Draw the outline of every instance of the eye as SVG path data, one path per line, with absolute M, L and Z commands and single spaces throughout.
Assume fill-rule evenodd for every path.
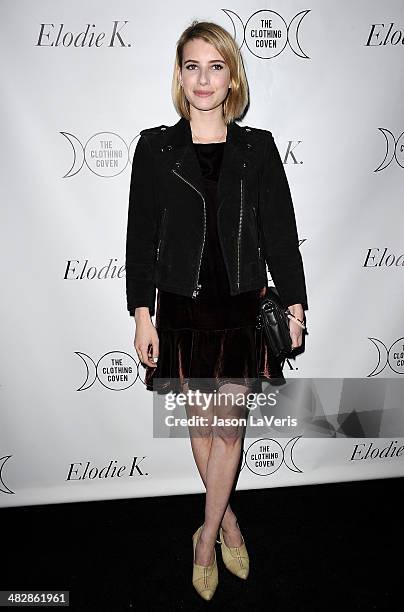
M 196 68 L 198 67 L 197 64 L 193 63 L 194 64 L 190 63 L 192 64 L 187 64 L 186 69 L 190 70 L 191 69 L 193 70 L 196 66 Z M 215 68 L 215 70 L 220 69 L 218 70 L 223 70 L 223 68 L 222 64 L 221 64 L 217 63 L 219 64 L 214 64 L 211 66 Z

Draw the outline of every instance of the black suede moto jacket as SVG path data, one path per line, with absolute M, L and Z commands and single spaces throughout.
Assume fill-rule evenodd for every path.
M 206 233 L 206 208 L 203 179 L 192 141 L 190 122 L 182 117 L 172 126 L 163 125 L 142 130 L 134 152 L 130 185 L 126 243 L 126 290 L 128 311 L 133 316 L 136 307 L 147 306 L 152 317 L 155 313 L 156 288 L 196 298 L 200 290 L 199 275 Z M 299 247 L 295 217 L 289 186 L 281 158 L 271 132 L 263 129 L 239 126 L 235 121 L 227 125 L 227 136 L 218 184 L 218 198 L 217 219 L 219 239 L 228 275 L 231 295 L 261 288 L 268 284 L 267 268 L 284 304 L 302 303 L 304 309 L 308 308 L 303 264 Z

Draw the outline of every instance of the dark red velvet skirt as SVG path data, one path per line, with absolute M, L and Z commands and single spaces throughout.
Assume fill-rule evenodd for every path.
M 156 367 L 146 366 L 145 382 L 147 389 L 161 394 L 171 391 L 175 393 L 183 391 L 183 384 L 187 383 L 189 389 L 199 389 L 206 392 L 219 389 L 222 384 L 232 382 L 245 385 L 251 392 L 262 392 L 262 382 L 268 381 L 272 384 L 282 384 L 283 378 L 281 363 L 269 352 L 263 332 L 256 329 L 256 320 L 259 298 L 263 288 L 234 296 L 208 297 L 200 297 L 196 299 L 164 291 L 158 289 L 155 326 L 159 339 L 159 355 Z

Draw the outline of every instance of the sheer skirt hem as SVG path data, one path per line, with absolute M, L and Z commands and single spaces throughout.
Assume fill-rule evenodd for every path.
M 208 392 L 220 389 L 223 384 L 229 383 L 242 384 L 252 392 L 261 392 L 263 383 L 274 385 L 285 384 L 280 362 L 269 351 L 262 329 L 257 331 L 255 324 L 227 329 L 198 330 L 190 328 L 170 329 L 159 329 L 159 356 L 156 367 L 146 366 L 145 383 L 146 389 L 160 394 L 183 392 L 185 384 L 190 389 L 197 389 Z

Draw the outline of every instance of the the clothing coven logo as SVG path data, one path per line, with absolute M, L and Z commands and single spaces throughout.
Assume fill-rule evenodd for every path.
M 139 371 L 140 364 L 128 353 L 121 351 L 111 351 L 104 354 L 96 363 L 91 356 L 83 352 L 76 351 L 75 353 L 83 360 L 86 368 L 86 377 L 83 383 L 77 390 L 81 391 L 89 389 L 97 380 L 105 387 L 111 390 L 125 390 L 132 386 L 140 376 Z
M 297 473 L 304 473 L 301 469 L 297 467 L 293 459 L 293 451 L 296 443 L 303 436 L 298 436 L 287 441 L 284 447 L 280 444 L 279 440 L 270 438 L 265 438 L 254 441 L 244 453 L 244 465 L 254 474 L 260 476 L 268 476 L 274 474 L 284 464 L 290 470 Z
M 303 19 L 311 10 L 305 10 L 298 13 L 290 20 L 289 25 L 286 21 L 280 14 L 272 10 L 258 10 L 249 17 L 244 25 L 239 15 L 232 10 L 222 9 L 225 14 L 231 19 L 234 29 L 234 37 L 240 49 L 244 43 L 253 55 L 261 59 L 272 59 L 282 53 L 288 44 L 295 55 L 305 59 L 309 59 L 309 57 L 301 47 L 298 38 L 299 28 Z
M 369 377 L 373 377 L 379 375 L 386 367 L 388 365 L 391 371 L 400 375 L 404 374 L 404 337 L 402 337 L 393 342 L 390 348 L 381 340 L 370 336 L 369 339 L 375 346 L 378 352 L 378 358 L 376 366 L 368 376 Z
M 112 132 L 99 132 L 89 137 L 84 146 L 77 136 L 67 132 L 62 131 L 61 133 L 71 144 L 73 151 L 73 162 L 70 168 L 63 178 L 71 177 L 75 175 L 83 168 L 84 164 L 92 172 L 98 176 L 105 178 L 115 177 L 124 171 L 128 164 L 134 153 L 134 147 L 137 141 L 138 135 L 127 145 L 123 138 Z

